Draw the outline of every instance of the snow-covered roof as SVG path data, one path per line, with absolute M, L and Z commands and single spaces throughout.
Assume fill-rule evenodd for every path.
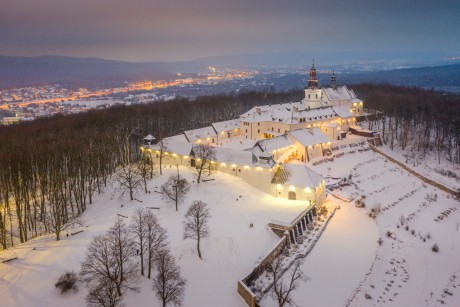
M 212 126 L 217 133 L 219 133 L 224 131 L 228 131 L 236 129 L 238 129 L 240 125 L 240 120 L 238 119 L 232 119 L 234 120 L 229 120 L 220 122 L 212 123 Z
M 335 89 L 330 87 L 328 88 L 324 88 L 322 89 L 324 93 L 328 98 L 330 100 L 342 100 L 346 99 L 350 100 L 356 97 L 355 93 L 351 90 L 350 90 L 345 86 L 339 86 Z
M 188 141 L 183 133 L 181 133 L 181 134 L 173 136 L 166 138 L 166 140 L 171 140 L 184 142 L 188 142 Z
M 282 104 L 268 105 L 254 107 L 247 112 L 241 115 L 240 119 L 246 122 L 260 122 L 264 121 L 271 122 L 278 122 L 290 124 L 298 122 L 294 115 L 300 110 L 305 109 L 301 102 L 291 102 Z
M 174 137 L 170 137 L 164 139 L 165 148 L 163 149 L 165 152 L 179 154 L 177 155 L 187 156 L 191 154 L 192 147 L 192 143 L 187 142 L 184 136 L 184 141 L 181 141 Z M 151 145 L 150 148 L 154 150 L 160 150 L 160 144 L 155 144 L 157 145 Z
M 304 146 L 306 147 L 311 146 L 317 144 L 325 143 L 330 141 L 328 137 L 322 133 L 320 129 L 315 127 L 313 128 L 299 129 L 288 132 L 289 135 Z
M 214 160 L 217 162 L 222 163 L 251 166 L 256 161 L 253 161 L 253 156 L 252 152 L 248 151 L 234 150 L 226 148 L 216 147 L 214 147 L 216 159 Z
M 272 105 L 268 105 L 255 107 L 240 116 L 241 121 L 248 122 L 276 122 L 290 124 L 296 124 L 300 123 L 299 118 L 305 118 L 305 122 L 336 118 L 338 116 L 330 106 L 311 109 L 305 109 L 304 105 L 300 102 L 292 102 L 290 103 Z M 268 131 L 267 133 L 275 134 L 275 133 Z
M 350 113 L 350 108 L 346 106 L 335 106 L 331 108 L 333 109 L 333 110 L 339 117 L 344 118 L 352 117 L 355 115 L 352 113 Z
M 205 139 L 211 137 L 215 137 L 217 136 L 216 132 L 212 126 L 208 126 L 206 127 L 200 128 L 192 130 L 184 131 L 184 133 L 186 137 L 189 142 L 193 142 L 200 139 Z
M 283 184 L 288 185 L 292 185 L 296 187 L 310 188 L 314 188 L 318 187 L 321 183 L 323 179 L 323 177 L 312 170 L 305 165 L 301 164 L 284 164 L 280 167 L 284 167 L 289 175 L 286 182 Z
M 332 119 L 337 117 L 337 115 L 331 107 L 326 107 L 322 108 L 317 108 L 308 110 L 304 110 L 300 111 L 298 117 L 301 118 L 305 118 L 305 122 L 308 122 L 321 120 L 328 119 Z
M 243 138 L 242 136 L 235 136 L 237 137 L 233 137 L 222 140 L 219 140 L 218 144 L 216 144 L 220 147 L 227 148 L 235 150 L 249 150 L 253 148 L 257 141 L 255 140 Z
M 155 140 L 156 138 L 150 134 L 148 134 L 144 139 L 144 140 L 149 141 Z
M 294 145 L 295 141 L 290 138 L 286 135 L 283 135 L 276 137 L 262 140 L 258 141 L 256 145 L 260 146 L 264 151 L 271 152 L 275 150 Z

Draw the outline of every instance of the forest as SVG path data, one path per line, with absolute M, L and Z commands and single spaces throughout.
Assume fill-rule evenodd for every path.
M 184 131 L 209 125 L 214 122 L 236 118 L 254 106 L 302 100 L 303 90 L 293 90 L 288 92 L 271 93 L 255 92 L 198 97 L 194 100 L 179 98 L 170 101 L 131 106 L 119 106 L 104 110 L 93 110 L 86 113 L 65 116 L 60 115 L 14 126 L 0 127 L 0 249 L 4 249 L 46 233 L 54 233 L 58 241 L 62 231 L 71 224 L 91 205 L 94 194 L 102 192 L 106 186 L 112 183 L 117 174 L 135 171 L 143 176 L 154 175 L 153 165 L 142 157 L 139 149 L 146 134 L 153 134 L 158 140 Z M 387 85 L 359 84 L 350 86 L 365 103 L 365 108 L 382 111 L 375 116 L 369 117 L 369 129 L 380 130 L 383 141 L 392 147 L 399 146 L 404 150 L 409 149 L 422 157 L 431 152 L 456 164 L 460 164 L 460 96 L 448 95 L 433 91 Z

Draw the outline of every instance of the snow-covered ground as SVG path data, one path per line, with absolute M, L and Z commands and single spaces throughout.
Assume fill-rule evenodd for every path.
M 138 193 L 139 202 L 120 201 L 117 189 L 111 189 L 95 201 L 82 216 L 83 232 L 67 238 L 64 234 L 61 242 L 55 242 L 52 236 L 32 240 L 5 253 L 14 253 L 20 258 L 5 264 L 0 263 L 0 288 L 1 306 L 84 306 L 84 299 L 87 292 L 83 285 L 77 294 L 61 295 L 54 287 L 55 280 L 66 270 L 79 271 L 81 261 L 85 258 L 86 247 L 93 235 L 106 231 L 120 214 L 130 217 L 137 207 L 160 207 L 157 213 L 162 225 L 167 228 L 172 251 L 179 260 L 183 276 L 188 280 L 184 306 L 245 306 L 244 302 L 236 292 L 237 281 L 246 275 L 266 252 L 280 239 L 266 226 L 273 219 L 289 222 L 307 207 L 305 202 L 274 198 L 253 188 L 237 178 L 226 174 L 218 173 L 212 176 L 217 180 L 193 186 L 185 202 L 176 212 L 173 204 L 165 203 L 154 190 L 162 184 L 175 169 L 166 169 L 166 173 L 149 182 L 151 194 Z M 184 214 L 193 200 L 202 200 L 209 204 L 212 217 L 210 221 L 211 237 L 202 241 L 202 253 L 205 260 L 199 260 L 196 251 L 196 241 L 182 239 Z M 127 306 L 161 306 L 151 288 L 152 282 L 143 277 L 140 284 L 141 292 L 128 295 L 124 300 Z M 181 168 L 182 174 L 192 182 L 194 175 L 187 168 Z
M 443 152 L 440 160 L 436 155 L 435 152 L 428 152 L 423 158 L 417 154 L 404 151 L 398 146 L 395 146 L 393 151 L 388 145 L 382 145 L 379 149 L 390 156 L 405 164 L 415 171 L 429 178 L 454 190 L 460 190 L 460 165 L 454 164 L 446 159 Z
M 421 181 L 372 151 L 356 151 L 312 167 L 316 172 L 336 178 L 351 177 L 352 184 L 335 191 L 354 198 L 363 198 L 366 208 L 356 208 L 353 200 L 350 204 L 328 196 L 331 205 L 340 205 L 312 252 L 308 255 L 302 267 L 311 280 L 301 285 L 293 295 L 297 306 L 441 306 L 460 306 L 460 205 L 458 201 Z M 172 204 L 165 203 L 155 191 L 173 170 L 167 169 L 165 174 L 149 182 L 151 194 L 138 193 L 139 202 L 120 201 L 116 188 L 110 188 L 91 205 L 82 217 L 84 232 L 55 242 L 53 236 L 37 238 L 6 253 L 15 253 L 19 259 L 0 265 L 0 306 L 83 306 L 86 293 L 84 286 L 75 294 L 61 295 L 53 286 L 61 273 L 67 270 L 79 271 L 87 246 L 93 235 L 106 231 L 115 221 L 117 213 L 130 216 L 138 206 L 162 208 L 156 212 L 163 226 L 167 227 L 172 251 L 178 259 L 187 283 L 184 306 L 246 306 L 236 291 L 237 281 L 246 276 L 263 255 L 279 240 L 266 225 L 273 219 L 289 222 L 306 207 L 302 202 L 274 198 L 251 187 L 239 179 L 222 173 L 212 175 L 216 180 L 193 186 L 187 199 L 177 213 Z M 203 261 L 198 259 L 194 240 L 182 240 L 184 213 L 194 199 L 206 201 L 211 209 L 211 236 L 202 242 Z M 130 293 L 124 299 L 125 306 L 161 306 L 151 289 L 151 281 L 142 277 L 140 284 L 140 293 Z M 195 175 L 183 167 L 180 172 L 191 181 Z M 262 306 L 276 306 L 267 295 L 261 302 Z M 376 219 L 369 217 L 369 213 L 373 208 L 381 210 Z M 434 253 L 431 249 L 434 244 L 439 245 L 439 253 Z M 404 215 L 404 226 L 399 224 Z M 382 245 L 376 242 L 382 237 Z

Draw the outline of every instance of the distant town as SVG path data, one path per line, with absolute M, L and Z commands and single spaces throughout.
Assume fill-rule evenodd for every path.
M 178 78 L 171 80 L 148 81 L 128 83 L 123 87 L 91 90 L 84 88 L 73 90 L 65 88 L 58 84 L 36 87 L 14 88 L 0 91 L 0 124 L 7 125 L 33 120 L 40 117 L 46 117 L 58 114 L 72 114 L 86 111 L 97 108 L 105 108 L 116 105 L 126 105 L 147 103 L 175 98 L 179 89 L 182 89 L 181 95 L 187 95 L 187 92 L 195 91 L 199 88 L 216 86 L 224 82 L 250 79 L 254 77 L 255 71 L 235 70 L 230 69 L 218 70 L 213 67 L 208 67 L 207 72 L 190 75 L 177 73 Z M 197 91 L 202 95 L 206 92 Z

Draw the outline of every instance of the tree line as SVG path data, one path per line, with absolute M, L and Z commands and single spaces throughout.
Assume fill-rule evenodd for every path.
M 70 225 L 78 222 L 78 216 L 92 203 L 93 195 L 102 191 L 117 171 L 123 182 L 132 178 L 133 170 L 122 166 L 129 166 L 136 162 L 143 168 L 141 181 L 130 183 L 125 188 L 131 195 L 133 186 L 146 185 L 146 177 L 154 173 L 148 166 L 149 161 L 142 161 L 139 147 L 143 141 L 143 137 L 150 133 L 159 139 L 179 133 L 185 130 L 197 128 L 219 121 L 235 118 L 256 104 L 266 104 L 295 99 L 297 92 L 284 93 L 264 93 L 252 92 L 236 94 L 199 97 L 193 100 L 178 98 L 170 101 L 132 106 L 120 106 L 104 110 L 94 110 L 84 113 L 72 115 L 58 115 L 15 126 L 0 127 L 0 248 L 4 249 L 45 233 L 54 233 L 59 241 L 62 232 Z
M 439 164 L 443 158 L 455 165 L 460 164 L 460 96 L 412 87 L 398 87 L 389 85 L 361 84 L 353 87 L 358 96 L 365 101 L 365 107 L 383 112 L 380 116 L 373 117 L 368 123 L 370 129 L 381 131 L 382 140 L 393 150 L 397 144 L 402 150 L 407 152 L 406 156 L 414 158 L 414 164 L 423 159 L 432 152 L 437 158 Z
M 0 248 L 4 249 L 45 233 L 54 233 L 58 241 L 62 232 L 70 225 L 78 222 L 78 217 L 92 202 L 93 196 L 103 190 L 115 174 L 125 182 L 132 179 L 134 170 L 125 167 L 137 162 L 137 177 L 135 182 L 129 182 L 124 188 L 133 199 L 132 189 L 143 186 L 146 191 L 146 178 L 153 175 L 151 161 L 143 160 L 139 148 L 143 141 L 143 137 L 150 133 L 159 139 L 220 121 L 236 118 L 254 106 L 301 100 L 304 94 L 300 89 L 287 92 L 273 93 L 251 92 L 199 97 L 192 100 L 180 97 L 173 100 L 142 105 L 119 106 L 104 110 L 92 110 L 86 113 L 53 116 L 14 126 L 0 127 Z M 386 85 L 361 84 L 350 86 L 365 102 L 366 108 L 382 110 L 383 114 L 369 120 L 369 129 L 381 129 L 383 140 L 393 147 L 396 142 L 404 149 L 408 146 L 422 154 L 435 151 L 439 158 L 443 155 L 454 164 L 460 164 L 460 96 L 443 94 L 427 90 Z

